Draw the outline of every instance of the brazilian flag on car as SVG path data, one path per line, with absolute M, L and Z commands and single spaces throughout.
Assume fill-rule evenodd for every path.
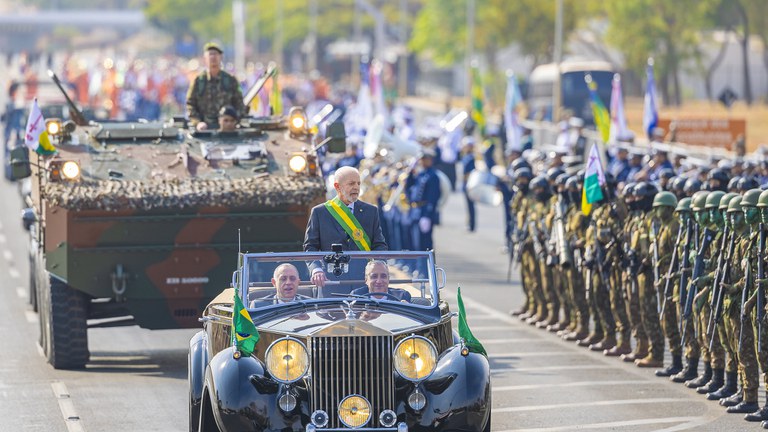
M 253 353 L 255 346 L 259 339 L 259 335 L 257 330 L 248 311 L 244 306 L 237 289 L 235 289 L 233 315 L 233 327 L 234 339 L 238 350 L 245 356 L 249 356 Z
M 457 299 L 459 311 L 458 322 L 458 331 L 459 335 L 463 340 L 470 352 L 473 352 L 481 354 L 487 357 L 487 354 L 484 348 L 480 342 L 472 333 L 467 323 L 465 309 L 461 295 L 460 286 L 457 293 Z

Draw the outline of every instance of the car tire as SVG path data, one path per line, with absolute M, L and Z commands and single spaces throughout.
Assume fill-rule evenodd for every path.
M 39 290 L 41 333 L 41 343 L 48 362 L 56 369 L 72 369 L 83 368 L 88 360 L 89 356 L 87 334 L 87 317 L 88 299 L 84 294 L 73 289 L 63 282 L 45 272 L 44 283 L 43 289 Z
M 491 430 L 491 413 L 489 413 L 489 415 L 487 423 L 485 429 L 484 427 L 484 432 L 490 432 Z

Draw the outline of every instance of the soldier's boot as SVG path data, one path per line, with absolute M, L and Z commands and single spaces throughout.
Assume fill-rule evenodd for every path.
M 645 357 L 640 359 L 636 359 L 634 363 L 638 367 L 644 368 L 649 367 L 663 367 L 663 358 L 656 358 L 653 354 L 649 353 Z
M 713 392 L 707 394 L 707 400 L 718 400 L 729 397 L 734 394 L 737 390 L 738 372 L 725 372 L 725 382 L 720 388 Z
M 738 387 L 736 392 L 730 396 L 720 399 L 719 404 L 725 407 L 729 407 L 737 405 L 744 400 L 744 393 L 742 385 L 739 383 Z
M 736 405 L 727 408 L 726 412 L 731 413 L 748 414 L 752 413 L 756 411 L 760 408 L 757 401 L 757 390 L 756 389 L 749 391 L 745 391 L 744 394 L 743 400 Z
M 712 377 L 713 371 L 711 367 L 710 363 L 705 362 L 704 367 L 705 369 L 703 373 L 694 379 L 685 382 L 686 387 L 696 389 L 709 382 Z
M 535 323 L 536 328 L 546 329 L 550 326 L 554 325 L 558 322 L 559 308 L 550 307 L 545 317 L 541 320 Z
M 697 378 L 698 374 L 697 370 L 698 366 L 699 360 L 698 358 L 694 358 L 690 359 L 687 359 L 687 362 L 683 370 L 678 373 L 670 378 L 671 382 L 682 383 Z
M 564 329 L 568 328 L 570 324 L 569 319 L 567 317 L 559 321 L 552 325 L 549 325 L 546 327 L 547 331 L 555 333 L 562 331 Z
M 768 421 L 765 421 L 761 422 L 761 427 L 764 429 L 768 429 Z
M 537 322 L 543 320 L 546 314 L 546 310 L 544 306 L 540 304 L 538 304 L 536 309 L 536 313 L 528 317 L 525 321 L 528 324 L 533 325 Z
M 601 332 L 592 332 L 585 338 L 578 340 L 577 344 L 578 346 L 587 347 L 600 341 L 605 335 Z
M 611 348 L 603 351 L 603 355 L 611 357 L 615 357 L 628 354 L 632 352 L 631 345 L 629 338 L 623 337 L 618 343 L 618 344 Z
M 649 346 L 647 338 L 640 338 L 638 342 L 634 352 L 627 354 L 621 356 L 622 361 L 627 362 L 633 362 L 638 359 L 642 359 L 648 355 Z
M 616 341 L 615 334 L 611 332 L 607 334 L 598 342 L 589 346 L 589 349 L 593 351 L 598 351 L 602 352 L 603 351 L 608 350 L 616 346 Z
M 768 420 L 768 390 L 765 394 L 766 401 L 765 405 L 760 409 L 745 416 L 744 419 L 751 422 L 764 421 Z
M 510 311 L 510 315 L 515 316 L 519 316 L 527 312 L 528 310 L 528 304 L 526 303 L 519 308 Z
M 672 355 L 672 364 L 665 368 L 661 369 L 655 371 L 655 375 L 659 377 L 669 377 L 678 373 L 683 369 L 682 362 L 682 355 Z
M 567 341 L 578 341 L 587 338 L 589 335 L 588 326 L 578 325 L 574 331 L 563 336 L 563 339 Z
M 565 327 L 559 330 L 556 334 L 561 337 L 565 338 L 565 336 L 575 331 L 577 327 L 577 323 L 576 320 L 571 320 L 569 324 Z
M 702 394 L 706 394 L 711 393 L 716 391 L 723 386 L 724 382 L 724 369 L 720 368 L 721 369 L 712 369 L 712 376 L 709 382 L 702 386 L 696 389 L 697 393 Z

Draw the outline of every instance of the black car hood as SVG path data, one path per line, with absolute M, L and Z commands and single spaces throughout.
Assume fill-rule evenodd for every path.
M 420 319 L 415 316 L 377 309 L 353 307 L 351 313 L 337 305 L 304 311 L 297 309 L 295 313 L 282 314 L 278 317 L 259 319 L 258 315 L 253 317 L 259 330 L 302 336 L 340 336 L 357 335 L 361 336 L 370 335 L 398 334 L 420 328 L 430 323 L 434 323 L 429 316 Z

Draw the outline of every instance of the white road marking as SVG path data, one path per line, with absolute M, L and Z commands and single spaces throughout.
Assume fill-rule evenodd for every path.
M 532 428 L 520 429 L 511 429 L 498 432 L 566 432 L 576 430 L 611 429 L 634 426 L 658 424 L 701 421 L 704 417 L 667 417 L 665 418 L 655 418 L 631 420 L 612 422 L 585 424 L 572 424 L 567 426 L 559 427 Z
M 558 356 L 573 355 L 573 352 L 559 351 L 534 351 L 530 352 L 521 352 L 499 353 L 489 353 L 488 358 L 499 358 L 522 357 L 547 356 Z M 482 345 L 485 345 L 484 341 Z
M 13 261 L 13 255 L 11 251 L 7 249 L 4 249 L 2 253 L 3 257 L 7 260 L 5 261 Z
M 462 297 L 463 302 L 467 310 L 471 311 L 476 310 L 485 316 L 491 316 L 496 318 L 503 322 L 511 324 L 514 323 L 520 323 L 519 319 L 496 310 L 470 298 L 466 297 Z M 445 287 L 442 291 L 455 300 L 456 296 L 456 292 Z M 468 320 L 473 331 L 475 330 L 471 325 L 473 315 L 468 313 Z
M 594 370 L 599 369 L 603 370 L 607 367 L 603 364 L 601 365 L 594 364 L 590 365 L 577 365 L 555 366 L 532 367 L 524 368 L 491 368 L 491 373 L 497 373 L 504 372 L 502 373 L 525 372 L 542 372 L 553 371 L 576 370 Z
M 480 342 L 485 346 L 487 345 L 504 344 L 527 343 L 534 343 L 532 342 L 540 343 L 545 341 L 537 338 L 511 338 L 509 339 L 484 339 Z M 555 340 L 552 341 L 555 342 Z
M 559 404 L 543 405 L 521 406 L 497 408 L 493 410 L 494 413 L 503 412 L 516 412 L 533 411 L 553 409 L 563 409 L 585 407 L 607 406 L 626 405 L 651 404 L 655 404 L 679 402 L 690 404 L 692 401 L 681 398 L 651 398 L 649 399 L 636 399 L 616 400 L 600 401 L 582 402 Z
M 667 428 L 654 431 L 657 432 L 674 432 L 688 430 L 698 430 L 701 426 L 706 424 L 712 421 L 712 418 L 702 417 L 693 418 L 689 421 L 685 423 Z
M 36 313 L 30 310 L 26 310 L 25 312 L 25 316 L 26 320 L 30 323 L 37 323 L 38 321 L 38 317 Z
M 25 288 L 21 287 L 17 287 L 16 289 L 17 295 L 19 298 L 23 298 L 22 299 L 27 297 L 27 291 Z
M 10 268 L 9 271 L 9 276 L 12 278 L 17 279 L 20 277 L 20 273 L 14 268 Z
M 69 393 L 64 383 L 60 382 L 52 382 L 51 386 L 54 394 L 58 400 L 59 406 L 69 432 L 85 432 L 79 417 L 76 412 Z
M 526 390 L 534 390 L 551 388 L 576 387 L 589 386 L 587 387 L 600 386 L 609 386 L 654 384 L 646 380 L 618 380 L 616 381 L 584 381 L 555 384 L 541 384 L 526 385 L 504 386 L 495 386 L 491 388 L 494 393 L 499 392 Z

